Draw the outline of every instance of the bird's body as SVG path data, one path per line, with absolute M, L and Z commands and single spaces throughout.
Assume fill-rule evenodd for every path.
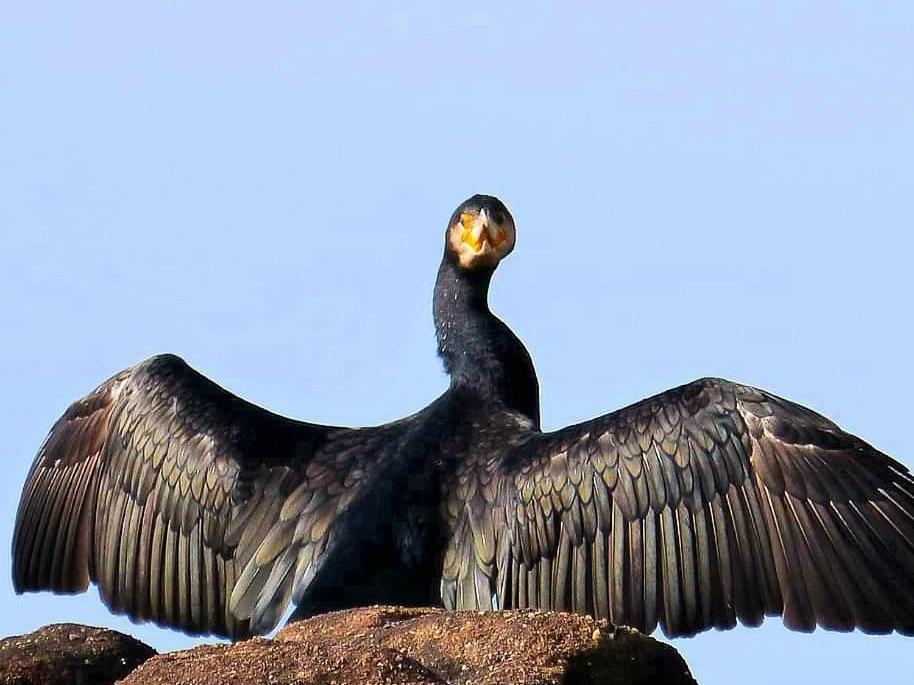
M 67 410 L 40 451 L 23 490 L 14 539 L 14 581 L 18 590 L 82 591 L 94 580 L 111 609 L 184 630 L 237 636 L 269 630 L 293 601 L 298 617 L 336 608 L 379 602 L 484 609 L 530 606 L 586 612 L 651 631 L 659 623 L 670 636 L 760 622 L 765 615 L 782 614 L 791 628 L 914 632 L 914 482 L 904 467 L 816 413 L 763 391 L 718 379 L 697 380 L 608 415 L 550 433 L 540 431 L 538 383 L 531 359 L 520 340 L 487 307 L 488 286 L 495 267 L 514 246 L 513 219 L 498 199 L 476 195 L 458 208 L 448 226 L 446 247 L 435 290 L 434 315 L 440 355 L 451 380 L 449 390 L 420 412 L 387 425 L 360 429 L 319 426 L 279 417 L 235 397 L 171 355 L 155 357 L 115 376 Z

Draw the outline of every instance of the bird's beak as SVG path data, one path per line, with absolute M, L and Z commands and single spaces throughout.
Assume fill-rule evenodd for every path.
M 482 266 L 494 266 L 513 249 L 515 242 L 513 224 L 507 217 L 503 219 L 497 214 L 499 220 L 492 216 L 487 209 L 461 212 L 457 221 L 450 226 L 448 233 L 448 244 L 451 251 L 458 259 L 460 265 L 467 270 Z
M 470 227 L 470 231 L 467 237 L 467 241 L 475 250 L 479 250 L 482 244 L 488 237 L 488 232 L 489 220 L 486 210 L 482 209 L 477 216 Z
M 486 251 L 487 247 L 496 248 L 505 240 L 505 231 L 489 218 L 487 211 L 483 207 L 475 217 L 465 214 L 463 219 L 464 227 L 463 242 L 472 248 L 473 252 L 480 253 Z

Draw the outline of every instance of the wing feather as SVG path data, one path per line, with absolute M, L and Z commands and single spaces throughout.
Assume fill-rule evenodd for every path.
M 679 625 L 682 619 L 681 614 L 681 579 L 679 561 L 677 552 L 679 535 L 677 529 L 675 515 L 671 508 L 665 506 L 660 514 L 660 544 L 662 564 L 660 568 L 648 569 L 649 573 L 645 574 L 644 586 L 654 585 L 648 579 L 657 577 L 658 571 L 662 580 L 663 609 L 660 622 L 664 626 L 674 626 Z
M 675 519 L 678 533 L 678 537 L 674 541 L 677 545 L 677 551 L 680 564 L 683 625 L 691 626 L 696 624 L 698 602 L 696 594 L 696 568 L 694 554 L 694 533 L 691 514 L 686 507 L 679 505 L 672 510 L 672 515 Z
M 643 573 L 646 578 L 655 577 L 659 568 L 663 567 L 667 561 L 666 555 L 668 551 L 659 544 L 657 532 L 658 521 L 656 515 L 648 515 L 639 523 L 644 534 L 638 538 L 643 540 Z M 644 617 L 643 622 L 646 631 L 652 631 L 661 619 L 659 603 L 667 601 L 668 593 L 663 591 L 655 584 L 641 582 L 644 606 Z M 633 602 L 637 603 L 637 589 L 633 587 Z M 662 532 L 667 522 L 662 520 L 658 522 Z M 658 592 L 662 593 L 661 598 L 658 602 Z M 637 585 L 637 581 L 633 579 L 633 585 Z
M 593 597 L 594 611 L 596 615 L 605 616 L 610 616 L 609 593 L 609 588 L 605 571 L 607 567 L 607 558 L 606 536 L 601 530 L 594 534 L 594 541 L 591 558 L 592 563 L 590 572 L 593 585 Z

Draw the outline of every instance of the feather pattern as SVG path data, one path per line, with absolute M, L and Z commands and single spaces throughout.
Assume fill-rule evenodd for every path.
M 713 627 L 759 624 L 766 615 L 783 614 L 787 626 L 806 631 L 818 625 L 837 630 L 914 633 L 914 480 L 904 467 L 815 412 L 760 390 L 718 379 L 702 379 L 594 420 L 546 434 L 532 431 L 487 462 L 487 479 L 497 481 L 498 501 L 451 503 L 452 510 L 473 510 L 474 530 L 484 526 L 479 517 L 506 514 L 507 527 L 486 528 L 520 542 L 507 558 L 485 567 L 479 558 L 467 572 L 483 570 L 492 586 L 518 565 L 530 568 L 549 560 L 553 580 L 548 595 L 540 591 L 536 600 L 514 582 L 503 606 L 539 606 L 591 611 L 602 617 L 650 631 L 658 621 L 668 635 L 689 635 Z M 461 569 L 445 564 L 443 582 L 460 582 Z M 473 602 L 449 601 L 445 605 L 475 609 Z M 478 459 L 461 468 L 480 470 Z
M 28 475 L 19 508 L 13 542 L 13 579 L 17 591 L 49 589 L 59 592 L 80 592 L 92 581 L 99 584 L 102 598 L 115 611 L 195 633 L 208 632 L 236 637 L 272 626 L 289 602 L 294 581 L 313 576 L 314 561 L 327 550 L 336 518 L 355 500 L 375 434 L 372 428 L 360 431 L 311 425 L 279 417 L 237 398 L 191 369 L 179 358 L 164 354 L 121 372 L 69 408 L 51 430 Z

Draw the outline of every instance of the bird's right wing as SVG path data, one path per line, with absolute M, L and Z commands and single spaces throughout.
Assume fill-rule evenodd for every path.
M 463 465 L 448 505 L 454 533 L 444 561 L 442 596 L 447 607 L 485 608 L 529 606 L 589 613 L 650 632 L 659 622 L 668 635 L 689 635 L 711 627 L 730 628 L 737 619 L 755 626 L 767 615 L 782 614 L 789 627 L 809 631 L 819 624 L 830 629 L 914 633 L 914 481 L 906 468 L 815 412 L 761 390 L 717 379 L 703 379 L 661 394 L 611 414 L 550 433 L 517 432 L 512 443 Z
M 277 622 L 295 589 L 301 591 L 313 577 L 333 539 L 333 524 L 359 493 L 366 456 L 379 429 L 354 430 L 312 425 L 278 416 L 238 398 L 192 369 L 177 356 L 161 355 L 123 371 L 70 407 L 52 428 L 33 465 L 23 489 L 13 538 L 13 582 L 17 591 L 51 590 L 59 592 L 85 591 L 90 580 L 98 583 L 102 598 L 113 611 L 193 633 L 212 633 L 237 637 L 269 629 Z

